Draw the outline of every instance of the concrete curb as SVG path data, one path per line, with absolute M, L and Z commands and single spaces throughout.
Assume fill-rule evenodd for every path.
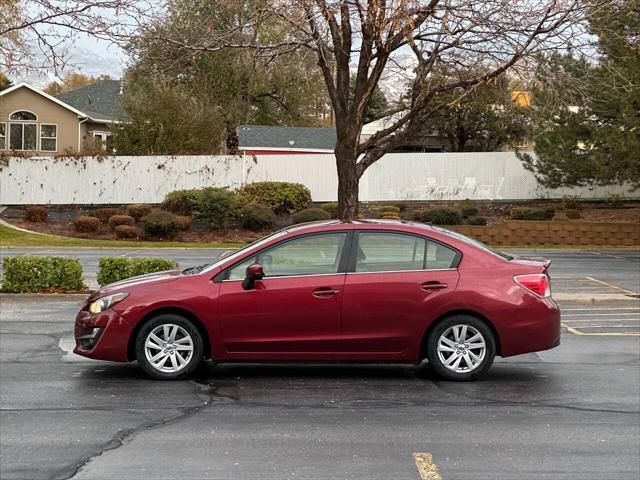
M 566 303 L 586 305 L 621 305 L 636 306 L 640 307 L 640 298 L 636 298 L 632 296 L 621 294 L 585 294 L 565 293 L 559 292 L 552 295 L 552 296 L 555 301 L 559 303 Z

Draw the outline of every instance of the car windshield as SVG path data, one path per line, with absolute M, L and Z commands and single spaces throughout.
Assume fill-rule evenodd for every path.
M 515 258 L 513 256 L 496 249 L 485 244 L 481 242 L 456 232 L 449 230 L 443 229 L 434 226 L 431 227 L 456 239 L 475 246 L 507 260 L 512 260 Z
M 207 272 L 214 269 L 223 263 L 240 257 L 249 249 L 263 245 L 274 239 L 287 234 L 289 230 L 284 229 L 262 238 L 232 253 L 228 254 L 225 252 L 214 262 L 205 266 L 198 272 Z

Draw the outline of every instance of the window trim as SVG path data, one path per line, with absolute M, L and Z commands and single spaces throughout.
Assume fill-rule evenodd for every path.
M 59 128 L 57 123 L 40 123 L 39 130 L 38 143 L 39 151 L 43 152 L 54 153 L 58 151 L 58 136 Z M 45 140 L 51 140 L 51 139 L 55 140 L 55 150 L 47 150 L 43 149 L 42 144 L 43 137 L 42 136 L 42 126 L 55 126 L 56 130 L 56 137 L 44 137 Z
M 3 141 L 0 145 L 0 150 L 8 150 L 7 146 L 8 128 L 8 123 L 6 122 L 0 122 L 0 125 L 4 125 L 4 137 L 3 135 L 4 140 Z
M 339 230 L 333 230 L 318 232 L 311 232 L 287 238 L 281 241 L 248 254 L 232 264 L 226 267 L 213 278 L 214 283 L 227 282 L 242 282 L 242 279 L 228 279 L 231 270 L 251 257 L 266 253 L 275 248 L 283 245 L 292 241 L 307 237 L 334 234 L 346 234 L 345 241 L 338 262 L 338 270 L 334 273 L 310 274 L 271 276 L 265 276 L 263 280 L 287 278 L 293 278 L 317 276 L 343 275 L 349 272 L 346 271 L 348 258 L 350 257 L 353 244 L 354 230 L 343 229 Z
M 357 229 L 352 242 L 347 274 L 378 274 L 391 273 L 414 272 L 444 271 L 453 270 L 457 270 L 462 260 L 462 253 L 459 249 L 432 237 L 416 233 L 397 230 L 375 229 Z M 426 268 L 417 270 L 413 269 L 401 270 L 386 270 L 371 272 L 356 272 L 357 247 L 360 233 L 392 234 L 412 236 L 425 240 L 424 242 L 431 241 L 449 249 L 456 253 L 451 267 L 443 269 L 434 269 Z M 427 246 L 425 243 L 425 258 L 426 256 Z
M 9 121 L 9 142 L 8 149 L 13 151 L 32 152 L 37 152 L 39 147 L 39 132 L 38 123 L 33 121 Z M 19 149 L 15 149 L 11 148 L 11 125 L 22 125 L 21 143 L 24 148 L 24 126 L 29 125 L 35 125 L 36 135 L 35 142 L 36 144 L 34 149 L 25 149 L 23 148 Z
M 19 123 L 26 122 L 24 123 L 31 122 L 38 122 L 38 115 L 35 113 L 29 110 L 24 109 L 20 109 L 10 113 L 8 117 L 9 122 L 21 122 Z M 26 112 L 31 114 L 36 118 L 32 120 L 24 120 L 14 119 L 10 118 L 15 114 L 20 112 Z

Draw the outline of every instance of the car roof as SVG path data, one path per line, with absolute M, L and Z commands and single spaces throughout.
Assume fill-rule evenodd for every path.
M 414 230 L 427 230 L 436 231 L 431 225 L 417 222 L 402 220 L 380 219 L 337 220 L 326 220 L 304 223 L 290 226 L 286 228 L 286 232 L 298 234 L 307 232 L 309 233 L 329 230 L 348 229 L 357 229 L 376 228 L 411 231 Z

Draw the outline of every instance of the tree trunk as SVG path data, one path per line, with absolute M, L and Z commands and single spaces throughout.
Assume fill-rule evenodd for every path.
M 347 220 L 357 219 L 358 213 L 358 205 L 359 179 L 356 166 L 356 157 L 355 148 L 348 146 L 338 145 L 335 151 L 337 167 L 338 181 L 338 214 L 340 219 Z

